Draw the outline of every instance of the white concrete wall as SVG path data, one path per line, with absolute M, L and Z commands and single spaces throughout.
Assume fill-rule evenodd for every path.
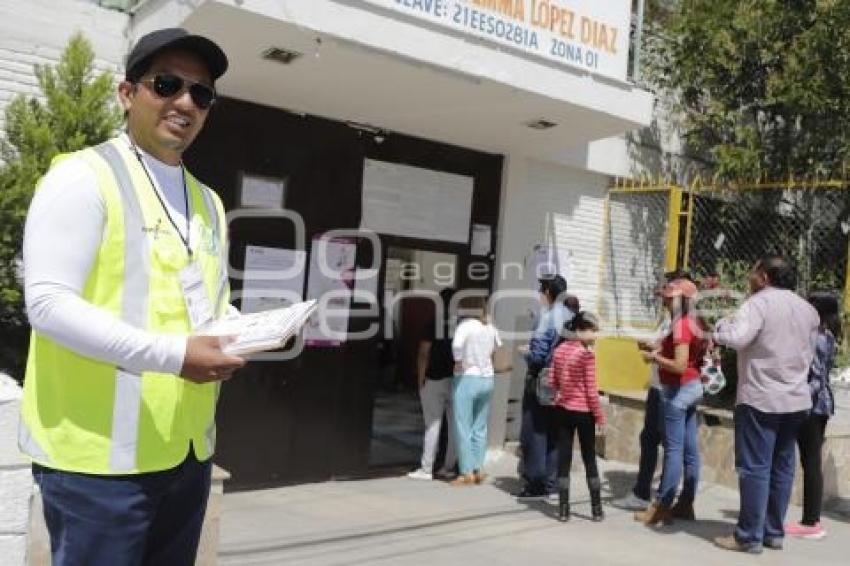
M 474 37 L 432 28 L 406 16 L 353 0 L 209 0 L 211 5 L 233 6 L 276 20 L 291 22 L 301 27 L 383 52 L 393 53 L 423 64 L 447 69 L 466 77 L 498 82 L 523 90 L 631 122 L 633 126 L 648 123 L 651 111 L 652 95 L 630 83 L 594 76 L 584 72 L 531 57 L 517 56 L 509 49 L 494 48 L 492 44 Z M 148 0 L 139 6 L 133 21 L 133 35 L 137 37 L 170 22 L 186 21 L 204 3 L 167 0 Z
M 656 326 L 659 314 L 657 301 L 654 297 L 654 290 L 665 268 L 668 228 L 669 195 L 665 192 L 641 192 L 611 193 L 609 200 L 609 232 L 605 241 L 605 260 L 601 275 L 602 296 L 604 300 L 598 312 L 607 331 L 620 331 L 626 334 L 650 331 Z
M 20 405 L 20 391 L 16 383 L 9 377 L 0 373 L 0 563 L 11 566 L 24 565 L 26 555 L 27 529 L 29 515 L 29 504 L 33 485 L 29 462 L 20 455 L 17 445 L 18 418 Z
M 99 7 L 91 1 L 75 0 L 0 0 L 0 129 L 4 123 L 6 106 L 18 94 L 39 95 L 39 88 L 32 66 L 36 65 L 55 64 L 72 34 L 81 30 L 91 43 L 96 56 L 95 69 L 97 73 L 105 71 L 119 73 L 122 69 L 127 46 L 125 35 L 128 23 L 128 15 Z
M 529 267 L 535 244 L 545 244 L 566 252 L 570 258 L 569 292 L 580 298 L 583 310 L 597 310 L 604 220 L 604 203 L 609 183 L 608 177 L 526 158 L 521 156 L 508 156 L 503 175 L 503 192 L 496 266 L 509 266 L 504 273 L 496 273 L 495 290 L 500 291 L 522 290 L 529 292 L 536 288 L 535 276 Z M 501 300 L 496 307 L 496 323 L 501 330 L 522 331 L 530 329 L 532 311 L 538 307 L 531 292 L 528 300 Z M 508 394 L 496 395 L 493 399 L 507 398 L 507 439 L 515 439 L 518 434 L 518 414 L 525 369 L 522 359 L 515 355 L 514 368 L 510 384 L 500 383 L 496 386 L 509 388 Z M 492 422 L 505 415 L 505 408 L 494 404 Z M 524 266 L 522 278 L 517 276 L 516 264 Z M 508 344 L 514 348 L 522 341 L 516 340 Z
M 497 252 L 499 264 L 520 264 L 527 267 L 534 244 L 545 244 L 569 252 L 570 259 L 569 291 L 579 297 L 584 308 L 595 311 L 599 281 L 599 266 L 603 231 L 604 201 L 610 182 L 608 177 L 557 165 L 515 156 L 507 156 L 504 174 L 505 189 L 503 195 Z M 516 269 L 507 268 L 506 274 L 511 275 L 503 280 L 497 273 L 497 289 L 531 289 L 535 286 L 534 276 L 527 269 L 522 280 L 516 277 Z M 498 316 L 523 314 L 523 309 L 509 309 Z
M 689 153 L 682 136 L 682 130 L 675 112 L 675 101 L 671 95 L 658 96 L 653 109 L 651 126 L 617 136 L 594 141 L 564 152 L 560 157 L 559 162 L 579 168 L 615 177 L 638 179 L 644 177 L 648 179 L 667 179 L 679 185 L 687 184 L 707 170 L 707 161 Z

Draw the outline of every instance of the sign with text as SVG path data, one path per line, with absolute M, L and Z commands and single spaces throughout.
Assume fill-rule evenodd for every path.
M 620 80 L 626 80 L 628 63 L 631 0 L 364 0 L 365 2 L 461 32 L 574 68 Z
M 440 240 L 468 244 L 474 184 L 472 177 L 388 162 L 366 159 L 364 163 L 361 228 L 379 233 L 414 238 Z

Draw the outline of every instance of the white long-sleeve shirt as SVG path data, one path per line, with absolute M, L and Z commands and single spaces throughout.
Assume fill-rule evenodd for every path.
M 669 314 L 665 314 L 659 325 L 655 330 L 651 342 L 654 343 L 660 343 L 661 341 L 670 331 L 672 324 Z M 661 389 L 661 384 L 658 365 L 653 363 L 654 364 L 650 364 L 650 386 L 656 389 Z
M 460 323 L 456 329 L 452 344 L 453 355 L 456 362 L 461 362 L 463 375 L 471 375 L 487 377 L 494 376 L 494 369 L 492 363 L 492 356 L 496 347 L 503 345 L 495 327 L 489 324 L 483 324 L 479 319 L 469 318 Z
M 30 324 L 37 331 L 81 355 L 115 364 L 134 372 L 151 371 L 177 374 L 183 366 L 187 337 L 152 333 L 132 326 L 82 298 L 81 294 L 102 241 L 105 226 L 106 206 L 99 191 L 94 170 L 83 160 L 70 158 L 52 167 L 42 180 L 29 208 L 24 234 L 23 255 L 25 299 Z M 185 238 L 187 212 L 184 197 L 183 173 L 181 167 L 168 165 L 142 152 L 143 160 L 175 223 Z M 121 135 L 122 142 L 130 144 L 127 135 Z

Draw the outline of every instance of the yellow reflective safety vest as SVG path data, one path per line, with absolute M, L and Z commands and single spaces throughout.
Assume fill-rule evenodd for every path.
M 219 384 L 194 384 L 175 375 L 150 372 L 136 374 L 116 365 L 80 355 L 39 333 L 33 331 L 27 364 L 19 433 L 19 447 L 37 463 L 55 469 L 94 474 L 134 474 L 175 468 L 187 457 L 191 446 L 200 461 L 212 456 L 215 440 L 214 416 Z M 125 137 L 116 138 L 100 145 L 58 158 L 85 160 L 95 172 L 106 212 L 104 234 L 82 294 L 84 299 L 133 326 L 158 334 L 188 335 L 192 332 L 179 274 L 190 262 L 186 247 L 170 223 L 150 181 Z M 193 260 L 198 263 L 215 317 L 222 315 L 230 299 L 224 255 L 226 237 L 223 206 L 215 193 L 186 172 Z

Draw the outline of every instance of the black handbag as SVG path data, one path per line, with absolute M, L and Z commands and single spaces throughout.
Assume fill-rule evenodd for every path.
M 543 368 L 538 372 L 536 380 L 535 393 L 539 404 L 543 406 L 555 406 L 556 390 L 550 385 L 551 365 Z

